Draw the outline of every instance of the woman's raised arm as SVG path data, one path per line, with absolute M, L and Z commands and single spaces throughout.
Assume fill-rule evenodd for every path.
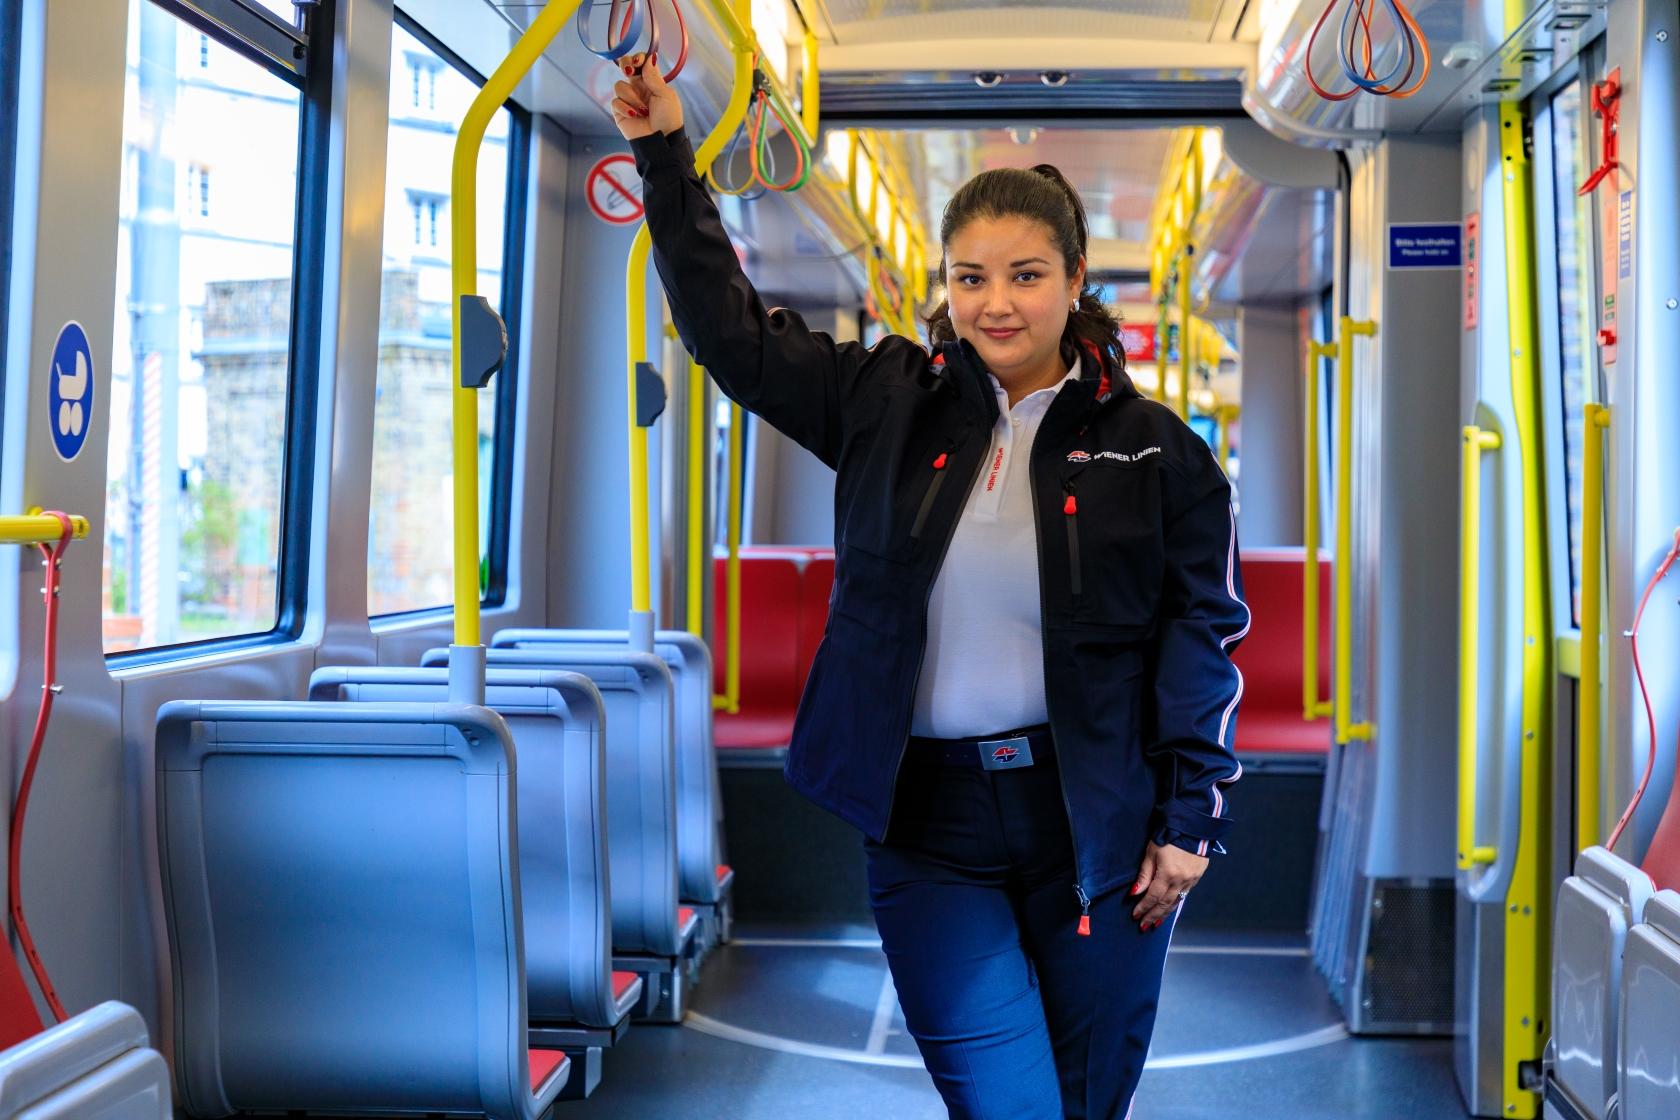
M 664 285 L 676 328 L 693 357 L 712 374 L 726 394 L 834 467 L 839 457 L 844 409 L 873 366 L 872 353 L 857 343 L 836 343 L 827 333 L 810 331 L 799 314 L 784 309 L 768 310 L 745 274 L 716 207 L 695 171 L 693 150 L 683 130 L 680 100 L 650 66 L 640 78 L 618 84 L 613 109 L 620 130 L 630 141 L 644 185 L 643 201 L 652 239 L 654 262 Z M 906 338 L 886 345 L 915 345 Z

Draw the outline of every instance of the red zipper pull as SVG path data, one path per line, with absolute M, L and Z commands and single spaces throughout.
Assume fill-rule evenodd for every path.
M 1090 924 L 1089 911 L 1090 901 L 1079 884 L 1075 884 L 1074 889 L 1082 910 L 1077 929 L 1078 936 L 1090 936 Z
M 1071 493 L 1069 493 L 1064 503 L 1063 512 L 1067 515 L 1071 516 L 1077 514 L 1077 506 L 1075 496 Z
M 943 470 L 947 461 L 947 453 L 942 453 L 933 461 L 933 468 L 936 470 Z

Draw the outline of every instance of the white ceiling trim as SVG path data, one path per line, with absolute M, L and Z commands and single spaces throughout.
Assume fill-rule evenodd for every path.
M 1254 74 L 1257 61 L 1257 44 L 1238 42 L 1213 43 L 1153 39 L 1029 37 L 951 38 L 948 18 L 939 18 L 940 30 L 924 25 L 922 37 L 903 36 L 889 42 L 821 47 L 818 66 L 822 72 L 924 72 L 930 70 L 1060 71 L 1137 70 L 1155 73 L 1164 78 L 1184 77 L 1183 71 Z M 880 22 L 922 22 L 930 17 Z M 841 35 L 847 35 L 853 28 L 842 24 Z

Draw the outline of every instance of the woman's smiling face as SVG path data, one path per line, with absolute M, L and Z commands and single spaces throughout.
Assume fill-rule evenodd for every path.
M 951 324 L 958 338 L 969 341 L 990 370 L 1007 389 L 1023 381 L 1039 381 L 1059 367 L 1058 377 L 1067 371 L 1060 361 L 1059 347 L 1069 314 L 1083 284 L 1083 263 L 1071 277 L 1044 224 L 1019 216 L 974 219 L 955 232 L 946 248 L 946 277 Z

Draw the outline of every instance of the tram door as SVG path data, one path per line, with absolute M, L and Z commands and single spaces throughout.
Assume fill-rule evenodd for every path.
M 1459 765 L 1457 860 L 1456 1066 L 1466 1106 L 1478 1116 L 1534 1117 L 1540 1113 L 1540 1065 L 1549 1032 L 1550 927 L 1555 885 L 1570 871 L 1576 840 L 1575 712 L 1580 620 L 1582 415 L 1585 404 L 1603 399 L 1595 362 L 1599 249 L 1590 199 L 1577 193 L 1590 170 L 1595 130 L 1589 106 L 1594 50 L 1559 69 L 1525 100 L 1485 105 L 1466 121 L 1466 282 L 1461 487 Z

